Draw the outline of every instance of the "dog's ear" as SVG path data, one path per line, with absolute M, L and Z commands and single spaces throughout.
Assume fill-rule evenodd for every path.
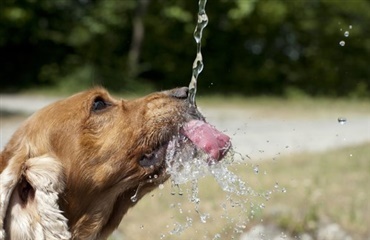
M 0 162 L 3 169 L 0 170 L 0 239 L 70 239 L 71 236 L 68 230 L 67 220 L 63 215 L 58 204 L 58 200 L 65 187 L 62 165 L 58 160 L 50 156 L 46 155 L 30 158 L 26 150 L 19 150 L 14 154 L 10 154 L 5 150 L 0 155 Z

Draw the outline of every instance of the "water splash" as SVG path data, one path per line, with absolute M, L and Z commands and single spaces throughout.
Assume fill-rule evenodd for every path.
M 193 35 L 196 42 L 197 48 L 196 57 L 193 63 L 192 70 L 192 75 L 191 80 L 189 86 L 189 101 L 192 106 L 196 106 L 196 100 L 195 100 L 197 89 L 197 82 L 199 74 L 202 72 L 204 66 L 203 61 L 203 59 L 201 51 L 201 42 L 203 33 L 203 29 L 207 26 L 208 22 L 208 17 L 206 13 L 205 8 L 207 0 L 199 0 L 198 5 L 199 6 L 198 11 L 198 15 L 197 22 L 194 33 Z
M 171 208 L 177 209 L 180 214 L 179 219 L 173 224 L 172 229 L 168 232 L 170 236 L 173 235 L 178 235 L 195 225 L 196 222 L 207 224 L 220 219 L 225 222 L 225 227 L 217 233 L 212 233 L 214 240 L 225 234 L 237 236 L 244 232 L 249 223 L 266 208 L 266 202 L 269 201 L 274 193 L 283 194 L 287 192 L 286 188 L 282 187 L 276 182 L 268 189 L 256 191 L 245 181 L 231 170 L 240 166 L 248 166 L 251 173 L 257 174 L 264 171 L 260 166 L 252 163 L 245 163 L 249 160 L 249 156 L 236 160 L 235 156 L 238 154 L 231 149 L 221 162 L 209 162 L 208 155 L 200 150 L 195 150 L 192 148 L 186 149 L 187 145 L 175 144 L 176 147 L 167 152 L 166 157 L 166 172 L 171 175 L 172 190 L 171 194 L 178 197 L 186 197 L 190 206 L 187 204 L 175 203 L 171 204 Z M 200 188 L 204 186 L 199 183 L 204 177 L 212 177 L 223 192 L 225 197 L 219 205 L 219 208 L 223 211 L 215 213 L 206 211 L 209 201 L 202 202 L 204 192 Z M 192 210 L 186 210 L 191 206 Z M 210 235 L 210 232 L 205 233 Z
M 247 187 L 246 183 L 242 180 L 236 175 L 228 169 L 226 164 L 220 163 L 210 166 L 210 172 L 219 185 L 222 189 L 222 190 L 226 192 L 235 194 L 239 196 L 247 196 L 253 194 L 253 190 L 249 187 Z

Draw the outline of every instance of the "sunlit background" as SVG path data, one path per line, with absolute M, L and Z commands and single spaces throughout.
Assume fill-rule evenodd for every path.
M 206 7 L 209 22 L 204 31 L 202 42 L 204 69 L 198 80 L 198 103 L 208 120 L 232 137 L 238 163 L 232 169 L 246 184 L 260 194 L 242 201 L 244 215 L 240 216 L 240 207 L 225 213 L 225 204 L 231 204 L 212 176 L 200 181 L 200 214 L 186 196 L 172 195 L 169 184 L 147 196 L 123 219 L 123 223 L 110 239 L 275 239 L 366 239 L 370 239 L 370 66 L 370 2 L 366 0 L 208 0 Z M 59 98 L 97 85 L 104 86 L 116 95 L 131 97 L 189 84 L 196 48 L 193 34 L 197 18 L 199 0 L 1 0 L 0 8 L 0 150 L 4 147 L 11 135 L 24 119 L 38 109 Z M 185 229 L 174 233 L 174 228 L 181 226 Z

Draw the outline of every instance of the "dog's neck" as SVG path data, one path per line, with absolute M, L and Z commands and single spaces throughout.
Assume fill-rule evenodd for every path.
M 61 209 L 68 220 L 68 224 L 72 235 L 72 239 L 106 239 L 118 226 L 123 216 L 132 205 L 124 195 L 116 196 L 115 198 L 104 196 L 104 193 L 96 195 L 92 199 L 89 195 L 81 196 L 83 195 L 71 194 L 67 191 L 67 192 L 60 204 Z
M 116 190 L 106 191 L 98 195 L 95 193 L 93 198 L 87 195 L 83 196 L 79 194 L 71 194 L 71 190 L 67 190 L 65 195 L 60 204 L 61 208 L 65 215 L 69 220 L 68 224 L 72 235 L 72 239 L 106 239 L 119 225 L 123 217 L 131 207 L 132 207 L 147 193 L 154 189 L 155 185 L 151 184 L 143 187 L 137 196 L 137 201 L 132 201 L 131 198 L 136 192 L 136 188 L 133 188 L 113 197 L 110 194 L 118 192 Z M 74 211 L 78 208 L 78 212 Z

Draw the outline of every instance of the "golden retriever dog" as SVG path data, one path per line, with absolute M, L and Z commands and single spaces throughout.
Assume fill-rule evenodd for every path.
M 188 103 L 188 88 L 184 87 L 151 94 L 142 98 L 132 100 L 114 99 L 104 88 L 95 88 L 56 102 L 36 112 L 16 131 L 0 155 L 0 239 L 17 239 L 21 240 L 36 239 L 106 239 L 119 224 L 127 211 L 142 197 L 170 177 L 166 169 L 168 157 L 183 156 L 191 161 L 192 155 L 201 151 L 209 156 L 209 160 L 219 161 L 230 147 L 230 139 L 207 123 L 196 107 Z M 194 150 L 189 154 L 189 147 Z

